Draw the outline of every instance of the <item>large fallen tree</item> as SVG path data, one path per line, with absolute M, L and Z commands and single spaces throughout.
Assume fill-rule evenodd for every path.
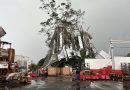
M 80 65 L 81 64 L 81 60 L 87 57 L 90 58 L 94 58 L 95 56 L 95 52 L 93 51 L 93 47 L 90 42 L 90 41 L 92 38 L 92 37 L 88 32 L 88 30 L 85 31 L 82 26 L 82 23 L 81 18 L 84 14 L 86 12 L 79 10 L 75 10 L 72 8 L 71 7 L 71 2 L 67 0 L 65 3 L 60 3 L 60 5 L 56 5 L 56 4 L 55 0 L 48 1 L 42 0 L 41 0 L 42 4 L 42 5 L 40 8 L 47 12 L 48 16 L 49 16 L 47 20 L 43 22 L 41 22 L 41 24 L 43 27 L 40 31 L 41 33 L 45 33 L 46 34 L 48 38 L 47 38 L 46 42 L 49 48 L 49 50 L 44 62 L 43 66 L 46 67 L 52 64 L 53 66 L 55 65 L 59 65 L 59 67 L 62 63 L 64 67 L 65 64 L 73 66 L 74 65 L 80 61 Z M 72 62 L 68 60 L 78 60 L 73 63 L 72 65 Z M 81 56 L 85 55 L 84 58 Z M 84 52 L 85 54 L 82 53 Z M 85 53 L 88 52 L 87 54 Z M 65 61 L 60 61 L 63 60 Z

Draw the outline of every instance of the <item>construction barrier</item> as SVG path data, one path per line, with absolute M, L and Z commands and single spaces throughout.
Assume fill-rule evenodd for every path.
M 56 68 L 56 75 L 61 75 L 61 68 L 57 67 Z
M 61 74 L 64 75 L 72 75 L 72 67 L 68 66 L 64 66 L 66 67 L 61 68 Z
M 61 68 L 59 67 L 48 67 L 48 75 L 50 76 L 63 75 L 72 75 L 72 67 L 66 66 Z
M 48 74 L 49 76 L 53 76 L 57 75 L 57 71 L 56 67 L 48 67 Z

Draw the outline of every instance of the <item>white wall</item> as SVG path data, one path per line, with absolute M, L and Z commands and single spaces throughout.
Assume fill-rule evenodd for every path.
M 130 63 L 130 57 L 114 57 L 115 65 L 115 69 L 121 69 L 121 63 Z
M 87 63 L 89 63 L 90 67 L 90 69 L 99 69 L 105 67 L 109 65 L 112 65 L 112 60 L 110 59 L 85 59 L 85 63 L 86 65 L 85 66 L 87 67 Z M 121 63 L 130 63 L 130 57 L 114 57 L 115 65 L 115 69 L 117 70 L 121 69 Z
M 90 69 L 99 69 L 105 67 L 109 65 L 111 65 L 111 59 L 85 59 L 85 65 L 86 67 L 88 62 L 90 66 Z
M 15 55 L 14 63 L 15 62 L 17 62 L 19 66 L 25 66 L 26 68 L 28 61 L 29 63 L 29 57 L 20 55 Z

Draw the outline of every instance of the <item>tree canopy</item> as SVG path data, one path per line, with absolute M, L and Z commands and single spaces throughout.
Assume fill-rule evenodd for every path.
M 125 56 L 130 57 L 130 53 L 129 53 Z
M 71 2 L 68 0 L 65 1 L 67 2 L 63 2 L 58 5 L 57 5 L 55 0 L 50 0 L 52 1 L 48 2 L 45 0 L 41 0 L 42 4 L 42 6 L 40 8 L 47 12 L 48 16 L 47 20 L 42 22 L 41 23 L 42 27 L 43 26 L 41 30 L 39 31 L 42 33 L 44 33 L 48 35 L 48 38 L 46 42 L 47 44 L 51 41 L 52 37 L 52 36 L 54 33 L 57 27 L 61 26 L 66 28 L 68 32 L 69 31 L 70 33 L 74 32 L 73 33 L 78 30 L 79 30 L 79 25 L 81 22 L 80 18 L 84 15 L 85 11 L 81 11 L 80 9 L 78 10 L 73 9 L 71 6 Z
M 48 62 L 56 60 L 58 60 L 58 55 L 62 54 L 60 53 L 62 52 L 66 53 L 66 55 L 64 59 L 68 60 L 70 60 L 66 58 L 69 58 L 68 54 L 67 49 L 71 50 L 74 54 L 74 57 L 79 57 L 77 53 L 78 52 L 80 52 L 82 58 L 78 60 L 80 60 L 83 59 L 87 57 L 94 57 L 94 52 L 91 45 L 90 41 L 92 38 L 92 37 L 88 32 L 83 29 L 82 24 L 83 24 L 81 18 L 84 16 L 85 12 L 80 9 L 78 10 L 76 10 L 71 7 L 71 3 L 70 0 L 63 1 L 63 2 L 57 5 L 56 1 L 54 0 L 47 1 L 45 0 L 41 0 L 42 5 L 41 6 L 40 8 L 43 9 L 44 12 L 47 12 L 48 17 L 45 21 L 41 22 L 42 28 L 39 32 L 41 33 L 45 33 L 47 36 L 46 44 L 48 45 L 49 49 L 48 53 L 46 57 L 45 62 L 48 61 Z M 88 55 L 90 56 L 85 56 L 87 50 L 89 54 Z M 65 63 L 67 64 L 67 60 Z M 56 63 L 55 63 L 56 65 L 58 64 Z M 70 62 L 71 64 L 71 61 L 69 61 Z M 46 62 L 45 64 L 47 65 Z

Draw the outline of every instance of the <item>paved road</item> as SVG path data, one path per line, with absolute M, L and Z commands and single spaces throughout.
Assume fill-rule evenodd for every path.
M 72 81 L 70 77 L 49 77 L 45 79 L 43 78 L 38 78 L 34 80 L 31 81 L 33 82 L 29 85 L 23 86 L 16 87 L 18 88 L 13 88 L 5 87 L 5 90 L 130 90 L 130 82 L 125 83 L 125 88 L 123 88 L 123 84 L 124 85 L 122 82 L 110 81 Z

